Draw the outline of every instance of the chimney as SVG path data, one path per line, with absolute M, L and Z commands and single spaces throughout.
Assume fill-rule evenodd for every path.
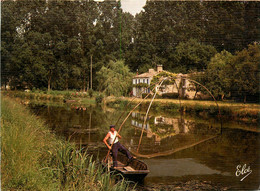
M 157 65 L 157 71 L 158 73 L 163 71 L 163 66 L 161 65 Z
M 136 73 L 138 76 L 138 70 L 137 68 Z
M 155 72 L 154 69 L 149 69 L 149 73 L 154 73 Z

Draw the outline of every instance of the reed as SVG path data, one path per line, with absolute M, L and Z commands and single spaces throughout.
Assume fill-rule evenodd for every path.
M 55 145 L 54 138 L 44 126 L 43 122 L 32 115 L 22 106 L 11 101 L 10 99 L 2 98 L 1 103 L 2 114 L 1 127 L 1 134 L 2 156 L 1 166 L 2 180 L 2 187 L 7 190 L 11 189 L 30 190 L 45 190 L 52 189 L 56 187 L 55 183 L 49 184 L 46 182 L 52 182 L 48 173 L 40 171 L 41 167 L 42 166 L 46 165 L 46 159 L 44 153 L 48 151 L 44 149 L 46 148 L 50 151 Z
M 1 134 L 2 153 L 1 172 L 2 189 L 5 190 L 87 190 L 130 190 L 129 183 L 124 180 L 116 182 L 114 176 L 104 170 L 100 164 L 94 160 L 92 156 L 88 155 L 87 150 L 79 149 L 72 144 L 59 139 L 46 128 L 44 122 L 33 115 L 22 105 L 15 102 L 12 99 L 2 96 L 1 103 L 2 110 L 1 125 L 2 129 Z

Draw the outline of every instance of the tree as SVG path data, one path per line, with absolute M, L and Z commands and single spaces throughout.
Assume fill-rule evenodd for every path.
M 235 80 L 234 80 L 236 87 L 236 92 L 232 92 L 235 94 L 238 94 L 239 96 L 243 96 L 244 104 L 247 100 L 247 96 L 251 96 L 258 97 L 258 101 L 259 99 L 259 69 L 260 51 L 259 44 L 248 45 L 248 49 L 245 49 L 237 53 L 234 58 L 234 65 L 235 63 L 234 74 Z
M 203 1 L 202 5 L 204 7 L 202 23 L 206 31 L 205 38 L 205 42 L 209 44 L 214 46 L 219 52 L 223 50 L 227 50 L 233 54 L 237 51 L 241 51 L 242 49 L 247 47 L 248 44 L 252 43 L 258 39 L 259 27 L 259 10 L 260 2 L 232 1 L 223 1 L 217 2 Z
M 211 92 L 214 96 L 215 97 L 219 99 L 221 98 L 223 101 L 224 97 L 224 96 L 228 97 L 232 84 L 232 74 L 230 77 L 229 72 L 227 69 L 231 64 L 232 58 L 233 60 L 233 55 L 227 51 L 226 52 L 225 50 L 220 53 L 216 54 L 210 61 L 205 72 L 205 79 L 204 83 L 205 85 Z
M 194 70 L 201 71 L 205 69 L 206 69 L 207 65 L 212 57 L 217 53 L 216 49 L 212 46 L 203 44 L 194 39 L 190 39 L 189 41 L 179 43 L 173 55 L 174 65 L 172 66 L 172 70 L 180 72 L 187 73 L 189 69 L 190 70 Z
M 110 61 L 107 66 L 103 66 L 99 72 L 97 72 L 97 78 L 99 83 L 98 87 L 99 91 L 105 92 L 106 95 L 122 96 L 127 96 L 130 90 L 131 90 L 132 80 L 133 75 L 130 71 L 128 67 L 123 64 L 125 63 L 122 60 L 118 61 Z

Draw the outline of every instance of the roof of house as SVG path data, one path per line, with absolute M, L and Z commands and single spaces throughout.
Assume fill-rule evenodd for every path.
M 154 70 L 149 70 L 149 72 L 144 73 L 134 76 L 134 78 L 149 78 L 154 76 L 158 74 L 158 72 Z

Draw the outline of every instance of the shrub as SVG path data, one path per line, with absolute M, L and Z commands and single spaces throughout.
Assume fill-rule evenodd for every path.
M 88 92 L 88 96 L 89 94 L 90 98 L 92 98 L 94 93 L 93 89 L 89 89 Z
M 213 105 L 210 105 L 209 110 L 209 114 L 212 115 L 217 115 L 218 113 L 218 107 Z
M 71 98 L 71 94 L 68 92 L 66 92 L 64 96 L 64 99 L 70 99 Z
M 194 109 L 195 113 L 198 114 L 203 111 L 204 111 L 204 107 L 203 106 L 199 104 L 195 104 Z
M 102 94 L 98 94 L 95 99 L 96 99 L 96 103 L 99 104 L 101 104 L 103 101 L 104 95 Z
M 180 96 L 179 95 L 178 93 L 164 93 L 163 95 L 162 93 L 162 98 L 175 99 L 176 99 Z
M 143 93 L 142 96 L 142 98 L 144 98 L 149 94 L 147 93 Z M 155 98 L 158 99 L 163 98 L 161 96 L 157 94 Z M 154 95 L 150 95 L 146 98 L 151 98 L 149 99 L 153 98 Z

